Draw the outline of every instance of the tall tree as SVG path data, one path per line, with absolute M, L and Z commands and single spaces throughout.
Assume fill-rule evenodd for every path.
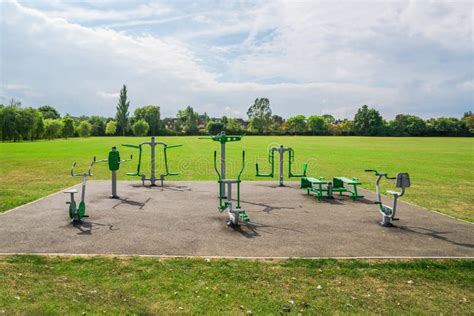
M 251 105 L 247 112 L 250 122 L 250 126 L 254 129 L 260 134 L 266 133 L 269 129 L 271 122 L 272 116 L 272 112 L 270 107 L 270 103 L 268 98 L 256 98 L 253 105 Z
M 121 91 L 120 90 L 120 95 L 118 103 L 116 109 L 117 109 L 116 116 L 117 127 L 118 127 L 123 136 L 125 136 L 126 132 L 128 132 L 129 128 L 130 128 L 129 123 L 129 107 L 130 103 L 127 98 L 127 89 L 126 85 L 123 85 L 123 87 Z
M 369 136 L 374 136 L 379 135 L 383 128 L 383 118 L 377 110 L 370 108 L 366 105 L 359 108 L 354 118 L 353 124 L 354 131 L 356 135 Z

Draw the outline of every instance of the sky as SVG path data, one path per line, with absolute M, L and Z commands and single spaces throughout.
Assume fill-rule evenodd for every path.
M 197 111 L 218 117 L 223 115 L 246 118 L 247 110 L 257 97 L 268 97 L 274 114 L 283 116 L 332 114 L 337 118 L 351 118 L 361 105 L 366 104 L 379 110 L 388 120 L 401 112 L 423 117 L 456 116 L 474 108 L 474 72 L 473 1 L 171 1 L 167 2 L 90 0 L 80 1 L 0 0 L 0 103 L 8 104 L 11 98 L 21 101 L 23 106 L 52 105 L 63 114 L 114 116 L 120 90 L 123 84 L 127 85 L 131 113 L 138 107 L 151 104 L 160 106 L 163 117 L 175 116 L 178 110 L 190 105 Z

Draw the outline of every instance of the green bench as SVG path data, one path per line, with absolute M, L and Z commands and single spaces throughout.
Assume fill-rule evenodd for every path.
M 307 190 L 307 194 L 310 195 L 310 191 L 316 193 L 316 198 L 320 201 L 323 197 L 324 193 L 326 193 L 326 197 L 333 198 L 331 187 L 331 182 L 329 181 L 325 181 L 323 177 L 321 177 L 318 179 L 311 177 L 305 177 L 301 178 L 301 185 L 300 187 Z
M 349 192 L 350 194 L 350 198 L 354 200 L 358 198 L 363 198 L 363 196 L 359 195 L 357 189 L 357 185 L 361 185 L 362 184 L 359 180 L 358 178 L 354 178 L 350 179 L 345 177 L 335 177 L 333 178 L 332 187 L 332 191 L 335 192 L 339 192 L 340 196 L 344 192 Z M 350 186 L 352 186 L 352 189 L 345 187 L 345 185 Z

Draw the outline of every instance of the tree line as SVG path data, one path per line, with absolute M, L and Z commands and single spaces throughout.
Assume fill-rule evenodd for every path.
M 120 92 L 120 96 L 117 104 L 115 117 L 89 116 L 78 117 L 67 114 L 62 117 L 54 107 L 47 105 L 38 108 L 22 107 L 20 102 L 12 99 L 9 105 L 0 105 L 0 137 L 2 141 L 14 141 L 76 137 L 109 136 L 196 135 L 216 134 L 223 131 L 229 134 L 264 135 L 283 135 L 374 136 L 474 136 L 474 114 L 470 111 L 465 113 L 461 118 L 447 117 L 434 118 L 426 120 L 414 115 L 399 114 L 392 120 L 385 120 L 377 110 L 364 105 L 359 108 L 353 119 L 337 119 L 331 115 L 314 115 L 307 117 L 303 115 L 297 115 L 286 119 L 272 113 L 269 98 L 257 98 L 247 111 L 248 120 L 227 117 L 211 118 L 206 113 L 200 114 L 190 106 L 178 111 L 176 117 L 161 119 L 160 106 L 148 105 L 137 108 L 131 117 L 129 111 L 130 102 L 127 95 L 127 89 L 125 84 Z

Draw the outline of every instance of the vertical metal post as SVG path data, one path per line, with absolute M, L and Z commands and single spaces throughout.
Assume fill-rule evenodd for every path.
M 156 181 L 155 174 L 155 144 L 156 146 L 155 140 L 155 136 L 151 137 L 151 144 L 150 142 L 151 150 L 151 176 L 150 178 L 151 186 L 155 186 L 155 179 Z
M 111 198 L 118 198 L 117 193 L 117 174 L 115 170 L 113 170 L 112 173 L 112 193 Z
M 225 159 L 226 153 L 226 146 L 225 142 L 221 142 L 221 177 L 223 180 L 226 179 L 226 163 Z M 226 192 L 225 185 L 224 183 L 221 183 L 221 193 L 224 198 L 226 196 Z
M 82 184 L 81 201 L 82 202 L 84 202 L 85 198 L 86 183 L 87 173 L 84 173 L 83 175 Z
M 279 186 L 284 186 L 283 181 L 283 174 L 284 156 L 284 148 L 282 144 L 279 149 L 279 157 L 280 161 L 279 162 L 280 166 L 279 175 Z

